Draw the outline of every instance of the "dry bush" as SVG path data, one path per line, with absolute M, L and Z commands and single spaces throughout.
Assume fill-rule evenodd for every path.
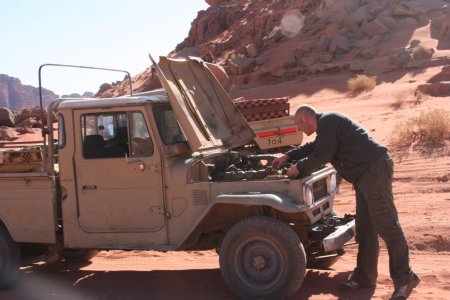
M 349 90 L 353 93 L 357 93 L 357 92 L 373 90 L 375 88 L 376 84 L 376 79 L 375 77 L 371 77 L 364 75 L 358 75 L 354 78 L 352 78 L 347 81 L 347 86 Z
M 432 48 L 427 48 L 421 45 L 418 46 L 412 49 L 412 57 L 415 59 L 430 59 L 432 56 L 434 52 L 434 49 Z
M 450 121 L 449 112 L 441 109 L 437 109 L 427 112 L 423 112 L 417 117 L 413 117 L 407 120 L 398 123 L 391 134 L 389 143 L 392 147 L 401 148 L 410 147 L 413 143 L 417 143 L 419 145 L 442 145 L 445 141 L 450 139 Z
M 391 107 L 397 110 L 398 109 L 402 108 L 406 100 L 406 95 L 404 93 L 400 93 L 395 95 L 394 100 L 391 104 Z
M 420 91 L 416 91 L 415 93 L 415 97 L 416 99 L 415 104 L 419 104 L 421 103 L 428 98 L 428 95 Z

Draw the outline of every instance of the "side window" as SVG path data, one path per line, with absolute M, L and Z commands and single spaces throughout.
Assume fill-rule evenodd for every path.
M 64 119 L 62 115 L 60 114 L 59 113 L 57 117 L 58 121 L 58 148 L 61 149 L 65 146 L 66 142 L 65 127 Z
M 131 153 L 130 151 L 132 157 L 149 156 L 153 155 L 154 149 L 153 143 L 150 136 L 143 114 L 140 112 L 132 112 L 130 120 L 131 146 Z
M 116 158 L 128 156 L 132 157 L 149 156 L 153 154 L 153 145 L 143 116 L 141 112 L 125 112 L 121 113 L 95 114 L 86 114 L 81 116 L 83 148 L 83 156 L 87 159 L 110 158 Z
M 87 114 L 81 116 L 83 148 L 83 155 L 86 159 L 111 158 L 125 157 L 128 152 L 128 139 L 121 137 L 121 132 L 127 132 L 127 118 L 126 113 L 110 113 L 108 114 Z

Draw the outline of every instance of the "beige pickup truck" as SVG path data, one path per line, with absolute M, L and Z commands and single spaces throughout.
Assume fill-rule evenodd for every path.
M 87 261 L 100 250 L 119 249 L 128 250 L 132 249 L 166 251 L 216 249 L 219 254 L 221 274 L 228 287 L 241 299 L 279 299 L 293 295 L 301 287 L 307 267 L 329 267 L 343 252 L 343 247 L 354 235 L 354 220 L 350 217 L 339 218 L 333 212 L 333 203 L 337 188 L 335 170 L 326 166 L 304 178 L 290 179 L 269 167 L 273 156 L 237 150 L 253 141 L 255 134 L 218 81 L 200 59 L 175 60 L 161 57 L 157 69 L 164 89 L 137 96 L 105 99 L 57 99 L 48 106 L 49 125 L 56 112 L 58 125 L 58 134 L 46 128 L 43 146 L 31 150 L 33 159 L 23 150 L 22 164 L 35 163 L 34 167 L 15 172 L 0 173 L 0 289 L 13 285 L 19 272 L 19 266 L 37 261 Z

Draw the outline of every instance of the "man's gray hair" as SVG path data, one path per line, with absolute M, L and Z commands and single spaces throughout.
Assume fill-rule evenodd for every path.
M 295 116 L 297 116 L 301 113 L 309 117 L 315 117 L 317 114 L 317 112 L 315 108 L 309 105 L 301 105 L 297 110 L 295 114 Z

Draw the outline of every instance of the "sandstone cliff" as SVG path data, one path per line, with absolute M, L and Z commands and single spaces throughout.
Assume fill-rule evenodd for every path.
M 19 79 L 3 74 L 0 74 L 0 107 L 5 107 L 14 109 L 18 109 L 28 107 L 34 107 L 39 106 L 39 89 L 35 87 L 28 85 L 23 85 Z M 43 100 L 44 104 L 48 104 L 52 100 L 58 98 L 58 95 L 47 89 L 43 89 Z
M 314 74 L 340 71 L 371 74 L 391 71 L 395 69 L 425 67 L 429 65 L 443 65 L 447 63 L 446 53 L 440 55 L 439 50 L 448 50 L 448 41 L 450 37 L 450 14 L 447 0 L 281 0 L 277 1 L 261 0 L 208 0 L 209 8 L 198 13 L 197 17 L 192 23 L 188 37 L 168 55 L 173 57 L 198 56 L 207 61 L 216 63 L 224 67 L 230 78 L 232 90 L 276 83 Z M 412 41 L 403 37 L 410 36 L 417 30 L 428 26 L 433 38 L 440 41 L 436 49 L 418 41 Z M 133 89 L 141 91 L 158 86 L 157 79 L 151 79 L 149 69 L 133 78 Z M 98 96 L 115 96 L 124 94 L 126 90 L 120 83 L 98 93 Z M 421 57 L 415 57 L 418 47 L 426 54 Z

